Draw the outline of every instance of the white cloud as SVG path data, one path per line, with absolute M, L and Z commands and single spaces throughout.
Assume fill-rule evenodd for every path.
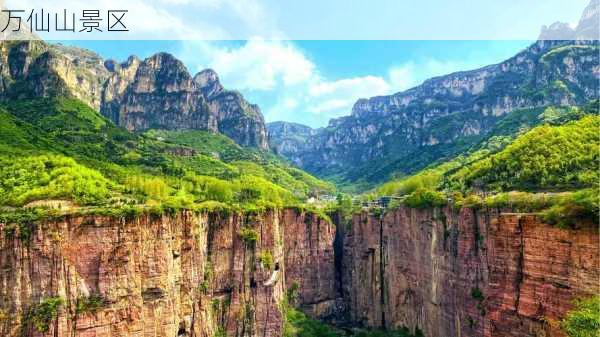
M 273 90 L 277 87 L 296 85 L 302 82 L 309 81 L 315 74 L 315 65 L 308 59 L 291 42 L 275 41 L 268 41 L 258 38 L 253 38 L 240 47 L 221 47 L 217 45 L 205 42 L 193 42 L 186 45 L 186 51 L 187 58 L 196 64 L 197 71 L 205 67 L 213 68 L 227 85 L 240 90 L 261 91 Z M 192 61 L 197 57 L 193 53 L 198 53 L 203 60 Z
M 445 61 L 434 59 L 428 59 L 420 62 L 418 64 L 414 62 L 409 62 L 396 66 L 390 68 L 388 76 L 388 81 L 393 92 L 398 92 L 406 90 L 421 84 L 425 80 L 433 77 L 446 75 L 454 72 L 463 70 L 474 69 L 480 66 L 471 60 L 457 61 L 453 60 L 449 61 Z
M 384 74 L 331 79 L 323 76 L 316 63 L 290 41 L 275 41 L 255 38 L 241 44 L 227 44 L 203 41 L 186 41 L 182 52 L 179 56 L 195 72 L 207 68 L 212 68 L 218 73 L 223 84 L 228 88 L 239 90 L 250 100 L 260 104 L 267 121 L 282 120 L 302 122 L 317 126 L 326 125 L 329 119 L 349 115 L 355 102 L 359 99 L 382 95 L 387 95 L 406 90 L 419 84 L 427 78 L 447 74 L 454 71 L 474 68 L 473 63 L 468 61 L 443 61 L 432 59 L 408 62 L 390 67 Z
M 391 68 L 389 72 L 389 80 L 391 87 L 398 91 L 400 91 L 408 89 L 416 84 L 415 73 L 415 67 L 414 63 L 410 62 L 403 65 Z
M 53 31 L 39 34 L 43 39 L 60 40 L 70 40 L 95 39 L 110 40 L 114 39 L 155 40 L 190 40 L 195 39 L 216 40 L 229 39 L 246 34 L 264 34 L 275 35 L 279 30 L 274 25 L 274 18 L 265 8 L 259 0 L 104 0 L 91 6 L 88 1 L 80 0 L 65 0 L 59 1 L 37 0 L 6 0 L 6 7 L 24 9 L 27 13 L 33 9 L 37 11 L 44 9 L 45 13 L 50 13 L 52 22 L 54 13 L 62 13 L 65 8 L 70 16 L 74 12 L 79 19 L 83 10 L 93 9 L 101 11 L 101 16 L 105 17 L 108 10 L 120 9 L 129 10 L 123 20 L 130 32 L 107 32 L 105 28 L 102 33 L 64 33 Z M 106 27 L 106 22 L 102 22 L 101 26 Z
M 310 112 L 319 113 L 329 113 L 329 114 L 333 111 L 341 109 L 347 110 L 355 101 L 354 99 L 347 99 L 334 98 L 319 102 L 318 101 L 314 104 L 308 108 Z
M 283 101 L 283 106 L 287 109 L 295 109 L 299 104 L 297 100 L 293 98 L 285 98 Z
M 365 76 L 359 77 L 348 78 L 332 81 L 320 79 L 308 87 L 308 94 L 306 98 L 308 102 L 307 111 L 317 114 L 324 114 L 330 117 L 338 117 L 349 113 L 356 100 L 360 98 L 389 94 L 391 88 L 388 82 L 383 78 L 376 76 Z
M 317 118 L 323 121 L 349 113 L 355 101 L 360 98 L 386 94 L 390 93 L 391 87 L 384 78 L 376 76 L 353 77 L 330 80 L 322 76 L 314 62 L 291 42 L 266 40 L 256 37 L 237 47 L 224 47 L 209 43 L 191 43 L 187 45 L 186 59 L 195 60 L 197 71 L 207 67 L 214 69 L 219 75 L 225 86 L 249 93 L 269 93 L 274 103 L 269 107 L 264 107 L 267 120 L 286 119 L 298 120 L 300 114 L 304 119 Z M 202 55 L 202 61 L 195 55 Z M 306 117 L 307 113 L 314 117 Z
M 336 80 L 337 81 L 322 81 L 310 87 L 309 94 L 312 96 L 318 97 L 326 95 L 337 94 L 335 95 L 344 94 L 350 94 L 357 91 L 365 92 L 366 95 L 376 95 L 385 93 L 389 91 L 389 85 L 383 78 L 375 76 L 365 76 L 363 77 L 359 77 Z
M 323 76 L 314 62 L 306 56 L 304 52 L 291 42 L 267 40 L 259 38 L 253 38 L 240 45 L 200 41 L 185 41 L 180 57 L 195 72 L 211 67 L 218 73 L 222 83 L 227 87 L 242 91 L 251 101 L 253 96 L 263 102 L 262 107 L 267 121 L 284 120 L 307 122 L 324 126 L 330 119 L 350 114 L 353 105 L 358 99 L 390 94 L 406 89 L 415 84 L 417 67 L 411 63 L 392 68 L 386 76 L 378 76 L 372 75 L 334 79 L 330 79 Z M 264 101 L 271 103 L 265 105 Z

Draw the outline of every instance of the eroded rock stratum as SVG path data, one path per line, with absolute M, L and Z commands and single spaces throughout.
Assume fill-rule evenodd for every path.
M 314 317 L 346 325 L 419 329 L 426 336 L 562 336 L 556 323 L 571 307 L 571 299 L 597 293 L 600 274 L 598 250 L 599 238 L 595 228 L 571 230 L 554 228 L 544 224 L 534 215 L 501 213 L 497 210 L 445 209 L 420 210 L 401 208 L 380 217 L 364 213 L 355 215 L 349 223 L 333 224 L 312 214 L 290 209 L 255 215 L 181 212 L 177 215 L 161 216 L 144 215 L 130 219 L 96 216 L 74 216 L 38 225 L 27 240 L 19 238 L 3 224 L 0 245 L 0 336 L 281 336 L 284 319 L 279 307 L 288 289 L 298 284 L 298 305 Z M 60 298 L 63 303 L 44 331 L 39 331 L 30 311 L 47 298 Z M 89 306 L 90 299 L 97 299 L 100 305 Z

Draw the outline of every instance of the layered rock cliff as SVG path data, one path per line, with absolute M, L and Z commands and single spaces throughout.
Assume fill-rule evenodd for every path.
M 592 296 L 600 291 L 598 280 L 600 276 L 599 238 L 596 226 L 574 230 L 560 229 L 544 224 L 535 215 L 502 213 L 495 209 L 476 211 L 464 208 L 459 212 L 449 209 L 420 210 L 401 208 L 383 217 L 372 216 L 367 214 L 355 215 L 350 228 L 345 230 L 343 264 L 343 295 L 352 322 L 370 326 L 399 327 L 403 326 L 422 331 L 424 336 L 563 336 L 557 323 L 571 307 L 573 298 Z
M 290 275 L 303 279 L 303 294 L 318 301 L 329 293 L 336 280 L 329 273 L 320 274 L 321 268 L 333 271 L 333 245 L 334 226 L 313 216 L 289 210 L 259 215 L 182 213 L 175 216 L 160 216 L 144 215 L 134 218 L 115 218 L 99 216 L 68 216 L 59 221 L 49 221 L 39 225 L 25 237 L 25 226 L 18 230 L 6 224 L 1 225 L 0 263 L 4 267 L 0 273 L 0 332 L 4 336 L 280 336 L 283 324 L 280 306 L 286 287 L 285 267 L 288 262 Z M 39 303 L 60 297 L 62 304 L 48 321 L 46 331 L 40 331 L 37 318 Z M 101 302 L 93 311 L 85 310 L 90 298 Z M 313 247 L 315 236 L 322 243 Z M 296 246 L 288 246 L 286 242 L 296 241 Z
M 277 121 L 279 122 L 272 122 L 267 124 L 268 135 L 270 147 L 276 152 L 288 158 L 293 158 L 296 164 L 300 166 L 308 165 L 308 163 L 302 163 L 303 157 L 302 155 L 306 149 L 315 147 L 320 130 L 316 129 L 297 123 Z
M 258 107 L 247 102 L 239 92 L 225 90 L 220 84 L 216 72 L 207 69 L 192 77 L 188 72 L 183 63 L 168 53 L 159 53 L 143 61 L 133 56 L 121 64 L 111 60 L 106 61 L 91 51 L 57 44 L 53 45 L 38 41 L 5 41 L 0 44 L 0 99 L 7 100 L 33 97 L 70 96 L 76 97 L 102 113 L 116 124 L 124 127 L 131 131 L 143 131 L 151 128 L 164 129 L 202 129 L 225 134 L 241 145 L 268 149 L 266 129 L 264 119 Z
M 357 100 L 349 116 L 331 120 L 326 128 L 314 130 L 302 126 L 277 123 L 268 125 L 272 148 L 302 168 L 318 176 L 331 178 L 342 184 L 361 184 L 367 188 L 390 179 L 395 176 L 411 174 L 433 163 L 452 158 L 484 141 L 504 119 L 521 119 L 524 111 L 549 106 L 563 106 L 584 105 L 599 98 L 600 64 L 598 37 L 598 23 L 600 19 L 600 1 L 592 0 L 583 12 L 576 28 L 572 30 L 567 24 L 557 23 L 543 29 L 538 41 L 516 55 L 500 63 L 469 71 L 463 71 L 429 79 L 416 87 L 390 95 Z M 308 142 L 306 137 L 307 133 L 312 133 Z
M 112 76 L 108 79 L 103 95 L 101 113 L 120 125 L 130 130 L 165 129 L 199 129 L 223 133 L 241 145 L 268 149 L 266 129 L 264 119 L 258 107 L 247 102 L 238 92 L 225 90 L 220 83 L 217 74 L 211 70 L 205 70 L 192 77 L 181 61 L 166 53 L 160 53 L 142 61 L 132 57 L 121 65 L 116 65 Z
M 138 217 L 72 216 L 39 224 L 35 227 L 1 224 L 0 251 L 0 333 L 7 336 L 281 336 L 284 318 L 279 306 L 288 290 L 297 289 L 297 305 L 314 317 L 345 325 L 396 328 L 406 326 L 429 337 L 472 336 L 562 336 L 556 323 L 571 307 L 572 299 L 598 293 L 600 273 L 597 230 L 590 228 L 571 230 L 554 228 L 540 222 L 534 215 L 501 213 L 497 210 L 445 209 L 421 210 L 401 208 L 382 217 L 364 213 L 355 215 L 351 222 L 334 226 L 327 220 L 291 209 L 260 214 L 197 213 L 187 212 L 166 216 L 142 215 Z M 48 299 L 61 300 L 54 313 L 46 316 Z
M 95 109 L 99 109 L 101 104 L 100 97 L 103 85 L 109 75 L 109 71 L 104 67 L 102 59 L 94 53 L 78 48 L 47 44 L 42 41 L 30 40 L 32 41 L 3 41 L 0 45 L 0 99 L 17 99 L 29 97 L 68 96 L 73 96 L 87 103 Z
M 410 174 L 440 159 L 451 158 L 485 139 L 502 119 L 523 110 L 549 106 L 563 106 L 584 105 L 598 97 L 600 73 L 597 41 L 538 41 L 515 56 L 501 63 L 470 71 L 464 71 L 430 79 L 417 87 L 391 95 L 357 100 L 350 115 L 332 120 L 327 127 L 317 131 L 311 142 L 305 142 L 303 137 L 296 137 L 288 134 L 283 143 L 276 137 L 272 145 L 278 152 L 306 170 L 319 176 L 330 176 L 340 181 L 356 183 L 362 180 L 370 185 L 387 180 L 394 174 Z M 273 124 L 271 133 L 277 134 L 278 126 Z

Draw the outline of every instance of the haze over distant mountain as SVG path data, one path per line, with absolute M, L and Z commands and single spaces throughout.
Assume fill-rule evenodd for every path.
M 600 0 L 592 0 L 585 9 L 577 25 L 573 30 L 568 23 L 560 22 L 556 22 L 548 26 L 543 26 L 538 40 L 598 40 L 600 37 L 600 23 L 598 20 L 600 16 Z

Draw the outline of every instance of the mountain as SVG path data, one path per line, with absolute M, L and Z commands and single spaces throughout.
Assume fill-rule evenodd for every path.
M 276 142 L 271 142 L 278 152 L 306 170 L 319 176 L 331 178 L 342 184 L 359 184 L 365 187 L 384 181 L 395 175 L 410 174 L 434 162 L 450 158 L 485 139 L 497 123 L 522 110 L 553 105 L 558 106 L 583 105 L 598 97 L 598 82 L 600 78 L 599 57 L 599 46 L 597 41 L 538 41 L 515 56 L 501 63 L 470 71 L 464 71 L 433 78 L 414 88 L 391 95 L 358 100 L 353 107 L 351 115 L 331 120 L 328 126 L 317 131 L 310 142 L 306 142 L 300 137 L 287 136 L 283 148 Z
M 261 114 L 238 93 L 224 89 L 214 71 L 207 69 L 192 77 L 177 59 L 162 52 L 142 61 L 132 56 L 122 65 L 81 49 L 37 42 L 0 43 L 0 328 L 0 337 L 72 336 L 169 337 L 442 337 L 568 337 L 594 336 L 600 325 L 600 279 L 599 190 L 600 117 L 598 96 L 598 44 L 587 42 L 539 42 L 510 60 L 478 70 L 434 78 L 404 93 L 358 101 L 351 116 L 332 121 L 327 128 L 317 130 L 294 123 L 276 122 L 268 125 L 272 147 L 307 166 L 325 167 L 336 180 L 380 179 L 401 169 L 407 172 L 428 166 L 414 175 L 394 180 L 363 196 L 337 195 L 335 202 L 312 197 L 336 192 L 332 185 L 289 165 L 266 148 Z
M 600 0 L 592 0 L 585 9 L 576 28 L 572 30 L 568 24 L 558 23 L 543 28 L 538 41 L 504 62 L 469 71 L 463 71 L 429 79 L 419 86 L 391 95 L 358 100 L 353 107 L 350 115 L 330 120 L 328 127 L 312 130 L 305 126 L 278 123 L 268 125 L 271 147 L 278 153 L 309 172 L 332 181 L 349 191 L 363 191 L 385 181 L 414 173 L 432 164 L 447 161 L 462 153 L 471 151 L 498 131 L 497 125 L 511 125 L 518 121 L 532 127 L 538 122 L 539 109 L 550 107 L 584 106 L 599 97 L 600 61 L 598 37 L 598 23 L 600 19 Z M 517 132 L 519 128 L 511 127 L 511 132 Z
M 585 9 L 576 28 L 571 28 L 568 23 L 556 22 L 548 26 L 543 26 L 538 40 L 598 40 L 600 36 L 599 20 L 600 14 L 600 0 L 592 0 Z
M 193 77 L 188 72 L 183 63 L 168 53 L 159 53 L 141 61 L 134 56 L 121 64 L 111 60 L 106 61 L 94 53 L 84 49 L 55 44 L 48 44 L 41 41 L 5 41 L 0 46 L 0 99 L 5 100 L 38 97 L 66 96 L 80 99 L 109 118 L 118 125 L 133 131 L 144 131 L 152 128 L 205 130 L 225 134 L 241 145 L 268 149 L 266 129 L 263 117 L 258 107 L 247 102 L 239 92 L 226 90 L 220 85 L 218 77 L 212 70 L 205 70 Z
M 272 149 L 277 153 L 285 154 L 285 156 L 292 157 L 297 154 L 302 152 L 307 148 L 315 145 L 314 143 L 315 137 L 319 134 L 319 130 L 316 130 L 308 126 L 297 123 L 280 121 L 267 123 L 269 142 Z
M 59 95 L 69 96 L 80 99 L 95 109 L 99 109 L 102 103 L 100 99 L 103 86 L 110 73 L 103 65 L 102 59 L 93 53 L 79 48 L 74 48 L 57 45 L 49 45 L 42 41 L 5 41 L 0 44 L 0 96 L 1 100 L 20 99 L 30 97 L 47 97 Z
M 263 149 L 268 149 L 266 130 L 263 117 L 258 107 L 247 102 L 239 92 L 226 90 L 221 86 L 217 74 L 211 70 L 205 70 L 192 77 L 181 61 L 166 53 L 159 53 L 142 61 L 134 57 L 117 66 L 108 80 L 103 93 L 101 112 L 117 124 L 131 130 L 142 131 L 150 129 L 160 129 L 179 130 L 188 129 L 207 130 L 224 134 L 235 140 L 240 145 L 257 147 Z

